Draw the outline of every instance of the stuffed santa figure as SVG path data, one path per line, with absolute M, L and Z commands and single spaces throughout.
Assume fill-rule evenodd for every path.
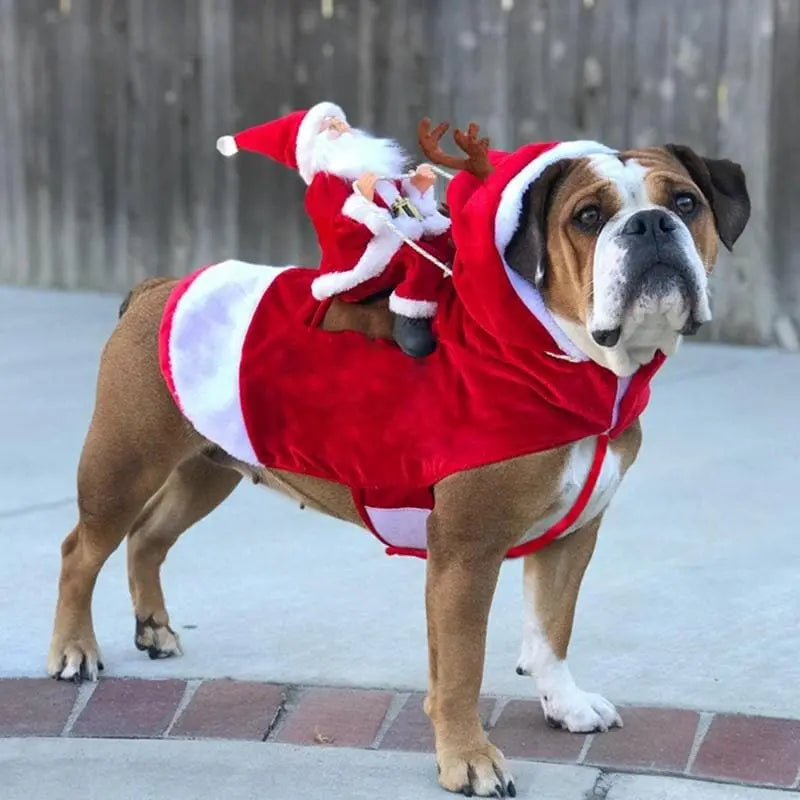
M 295 111 L 280 118 L 219 139 L 216 148 L 227 157 L 243 149 L 267 156 L 297 171 L 308 186 L 304 204 L 315 228 L 321 250 L 320 274 L 310 286 L 317 301 L 336 296 L 345 301 L 356 302 L 390 291 L 389 306 L 394 315 L 393 331 L 396 342 L 406 354 L 416 357 L 428 356 L 436 347 L 431 327 L 445 275 L 440 266 L 405 242 L 409 239 L 439 262 L 450 263 L 453 255 L 448 219 L 437 210 L 434 187 L 437 177 L 426 164 L 409 174 L 402 173 L 408 157 L 394 140 L 375 137 L 349 126 L 344 111 L 332 102 L 320 102 L 306 111 Z

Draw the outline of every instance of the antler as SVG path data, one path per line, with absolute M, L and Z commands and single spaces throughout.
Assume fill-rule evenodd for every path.
M 455 130 L 453 136 L 458 147 L 465 153 L 466 157 L 448 155 L 441 150 L 439 143 L 442 137 L 449 128 L 449 123 L 443 121 L 432 130 L 430 129 L 431 121 L 426 117 L 418 124 L 418 142 L 423 152 L 432 163 L 466 171 L 481 179 L 485 178 L 492 172 L 493 168 L 488 158 L 489 138 L 478 139 L 479 131 L 479 126 L 473 122 L 469 124 L 466 134 L 459 130 Z

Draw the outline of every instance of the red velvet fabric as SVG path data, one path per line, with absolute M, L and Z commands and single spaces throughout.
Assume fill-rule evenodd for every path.
M 555 143 L 529 145 L 513 153 L 491 152 L 495 170 L 484 182 L 462 172 L 450 184 L 447 197 L 456 249 L 453 280 L 439 285 L 439 309 L 433 324 L 439 346 L 431 356 L 420 360 L 407 357 L 391 341 L 371 341 L 357 332 L 327 332 L 313 326 L 318 305 L 308 290 L 317 271 L 297 268 L 279 276 L 264 295 L 244 343 L 240 375 L 241 402 L 252 444 L 262 464 L 333 480 L 357 489 L 417 489 L 431 486 L 454 472 L 560 446 L 607 431 L 614 438 L 641 414 L 649 398 L 649 380 L 665 359 L 661 353 L 633 376 L 619 408 L 616 424 L 612 424 L 619 383 L 614 373 L 588 360 L 575 362 L 557 358 L 560 347 L 513 289 L 495 241 L 499 207 L 510 182 Z
M 559 349 L 540 324 L 530 324 L 525 344 L 499 340 L 476 323 L 456 296 L 452 282 L 444 285 L 439 294 L 440 308 L 433 325 L 439 344 L 433 355 L 419 360 L 406 357 L 392 341 L 370 340 L 356 332 L 329 332 L 311 326 L 318 305 L 308 290 L 317 270 L 296 268 L 279 275 L 265 293 L 246 337 L 240 371 L 240 397 L 250 438 L 261 464 L 337 481 L 353 488 L 410 489 L 429 487 L 454 472 L 556 447 L 610 430 L 618 382 L 614 374 L 590 361 L 574 363 L 546 355 Z M 660 355 L 634 376 L 620 407 L 619 421 L 610 434 L 615 437 L 643 411 L 649 397 L 649 379 L 664 360 Z M 514 322 L 508 308 L 499 313 Z

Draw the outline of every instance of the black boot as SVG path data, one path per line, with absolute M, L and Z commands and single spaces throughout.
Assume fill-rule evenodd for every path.
M 437 345 L 431 330 L 431 320 L 427 318 L 414 318 L 395 314 L 393 326 L 393 336 L 400 349 L 406 354 L 415 358 L 422 358 L 432 353 Z

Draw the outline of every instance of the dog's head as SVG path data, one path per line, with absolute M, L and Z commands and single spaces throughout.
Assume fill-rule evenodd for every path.
M 660 350 L 669 356 L 674 350 L 681 334 L 692 334 L 710 318 L 707 277 L 717 259 L 718 239 L 730 249 L 745 227 L 751 210 L 742 167 L 730 161 L 702 158 L 686 146 L 670 145 L 639 150 L 608 152 L 558 160 L 546 167 L 524 191 L 517 226 L 503 253 L 507 266 L 539 289 L 550 312 L 567 335 L 589 357 L 620 375 L 629 375 Z

